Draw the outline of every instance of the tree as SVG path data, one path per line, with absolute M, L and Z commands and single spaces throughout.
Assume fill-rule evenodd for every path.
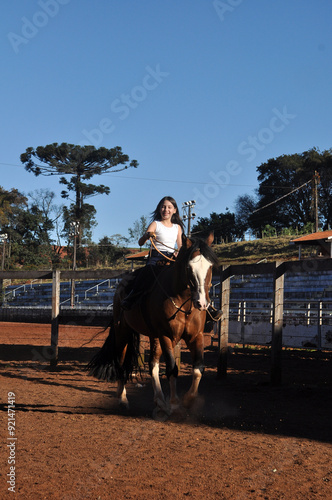
M 256 211 L 251 215 L 250 222 L 252 229 L 259 230 L 268 223 L 278 231 L 290 227 L 301 229 L 309 223 L 314 223 L 316 214 L 313 203 L 315 186 L 314 182 L 318 172 L 320 180 L 318 187 L 320 221 L 324 229 L 330 223 L 332 214 L 332 174 L 331 170 L 332 162 L 332 150 L 328 150 L 321 153 L 315 148 L 301 154 L 285 155 L 267 161 L 257 168 L 259 185 L 258 192 L 258 201 Z
M 147 217 L 141 215 L 140 219 L 136 220 L 133 225 L 132 228 L 128 228 L 129 237 L 129 241 L 133 241 L 137 242 L 138 239 L 145 233 L 148 226 L 148 224 Z
M 12 188 L 9 192 L 0 186 L 0 232 L 8 235 L 9 243 L 8 252 L 8 256 L 5 264 L 8 269 L 10 266 L 10 257 L 12 250 L 12 246 L 13 236 L 15 233 L 15 225 L 19 215 L 21 211 L 25 210 L 28 204 L 28 201 L 26 197 L 16 189 Z
M 250 229 L 251 225 L 250 220 L 251 222 L 251 217 L 255 210 L 257 206 L 257 202 L 253 196 L 247 195 L 242 195 L 237 198 L 235 202 L 235 221 L 238 232 L 244 235 L 248 229 Z
M 113 244 L 112 237 L 105 236 L 100 239 L 98 244 L 93 244 L 89 246 L 88 251 L 89 265 L 109 267 L 117 260 L 123 256 L 125 252 L 125 249 Z
M 6 267 L 14 267 L 18 265 L 30 268 L 42 266 L 48 267 L 56 262 L 57 258 L 52 246 L 51 232 L 54 228 L 54 220 L 50 219 L 54 205 L 52 205 L 54 194 L 47 190 L 42 190 L 29 194 L 30 198 L 28 198 L 14 189 L 7 191 L 0 187 L 0 210 L 1 232 L 7 232 L 9 241 L 8 248 L 8 253 L 6 261 Z
M 125 237 L 118 233 L 115 234 L 109 237 L 110 240 L 112 244 L 113 245 L 117 247 L 124 247 L 129 241 L 129 239 Z
M 213 230 L 216 241 L 223 240 L 229 242 L 234 241 L 240 235 L 235 223 L 235 215 L 226 209 L 226 213 L 222 213 L 218 214 L 214 212 L 210 214 L 210 218 L 198 218 L 197 222 L 192 228 L 192 234 L 199 233 L 203 237 L 208 234 Z
M 28 202 L 27 197 L 14 188 L 9 191 L 0 186 L 0 221 L 1 231 L 7 231 L 9 226 L 10 219 L 18 208 L 23 208 L 27 206 Z
M 129 157 L 123 153 L 120 147 L 109 149 L 102 147 L 97 149 L 93 146 L 82 146 L 64 143 L 53 143 L 44 147 L 40 146 L 35 149 L 30 146 L 21 156 L 21 162 L 25 165 L 25 169 L 37 176 L 42 175 L 47 176 L 60 175 L 59 182 L 65 187 L 61 194 L 64 199 L 68 199 L 72 191 L 75 195 L 75 199 L 65 211 L 65 217 L 80 222 L 80 233 L 78 237 L 79 244 L 83 233 L 90 230 L 96 224 L 95 215 L 96 211 L 94 206 L 86 203 L 87 199 L 98 194 L 110 194 L 109 186 L 92 184 L 86 182 L 96 175 L 101 175 L 110 171 L 118 172 L 131 167 L 137 168 L 138 164 L 136 160 L 129 161 Z M 64 228 L 68 231 L 69 220 Z
M 51 231 L 56 228 L 57 237 L 59 235 L 59 231 L 58 227 L 60 218 L 63 213 L 63 206 L 54 205 L 55 193 L 47 189 L 39 189 L 28 193 L 29 198 L 32 202 L 31 206 L 39 210 L 42 216 L 43 220 L 42 230 L 45 234 L 46 240 L 49 244 L 53 243 L 51 236 Z

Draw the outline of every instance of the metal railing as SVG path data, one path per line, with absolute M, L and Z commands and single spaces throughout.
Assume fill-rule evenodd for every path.
M 109 279 L 107 279 L 85 290 L 85 293 L 84 300 L 87 300 L 87 294 L 92 290 L 96 289 L 96 294 L 100 293 L 99 292 L 99 287 L 105 283 L 108 283 L 108 288 L 111 288 L 111 280 Z M 118 280 L 116 278 L 115 283 L 116 284 L 118 284 Z
M 315 299 L 303 300 L 286 299 L 284 302 L 284 307 L 283 316 L 284 320 L 288 325 L 294 322 L 308 326 L 316 324 L 332 324 L 332 299 Z M 230 300 L 230 306 L 229 319 L 233 321 L 243 322 L 254 321 L 266 321 L 272 324 L 273 318 L 273 302 L 270 300 L 262 300 L 251 299 L 244 301 L 236 301 Z
M 30 283 L 26 283 L 22 285 L 20 285 L 12 290 L 9 290 L 11 291 L 5 293 L 4 298 L 5 302 L 7 296 L 11 296 L 14 298 L 16 297 L 16 293 L 19 289 L 23 288 L 23 292 L 25 293 L 28 288 L 33 289 L 33 283 L 38 281 L 40 282 L 43 280 L 39 280 L 37 279 L 35 280 L 31 280 L 31 282 Z
M 79 303 L 79 295 L 77 294 L 75 295 L 74 296 L 74 303 L 77 302 L 75 303 Z M 71 297 L 68 298 L 64 300 L 65 301 L 60 302 L 59 306 L 60 306 L 67 302 L 71 301 Z

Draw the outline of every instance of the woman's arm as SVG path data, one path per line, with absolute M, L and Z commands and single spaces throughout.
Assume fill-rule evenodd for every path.
M 182 245 L 182 229 L 180 225 L 178 227 L 177 244 L 178 251 L 179 251 Z
M 140 247 L 144 245 L 145 243 L 152 235 L 151 233 L 154 233 L 156 229 L 156 224 L 154 220 L 148 227 L 146 232 L 141 237 L 138 241 L 138 243 Z

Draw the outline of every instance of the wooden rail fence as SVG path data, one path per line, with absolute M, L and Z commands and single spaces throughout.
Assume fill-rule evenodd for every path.
M 284 292 L 284 279 L 286 273 L 318 273 L 326 271 L 332 271 L 332 259 L 312 259 L 310 260 L 264 263 L 248 265 L 238 265 L 222 266 L 220 270 L 221 307 L 223 312 L 222 319 L 219 325 L 218 338 L 219 351 L 218 372 L 218 378 L 222 379 L 226 377 L 227 372 L 228 342 L 229 326 L 230 304 L 230 277 L 238 275 L 255 275 L 268 274 L 273 276 L 273 303 L 272 326 L 271 361 L 271 365 L 270 380 L 273 385 L 279 385 L 282 381 L 282 344 L 283 322 Z
M 284 296 L 284 278 L 286 273 L 318 273 L 324 271 L 332 271 L 332 259 L 315 259 L 311 260 L 265 263 L 249 265 L 239 265 L 221 266 L 220 271 L 220 301 L 223 314 L 222 319 L 219 323 L 218 340 L 219 351 L 218 364 L 218 378 L 225 378 L 227 373 L 230 295 L 230 277 L 237 275 L 251 275 L 269 274 L 273 276 L 274 289 L 273 300 L 271 359 L 271 372 L 270 379 L 272 384 L 277 385 L 282 382 L 282 339 Z M 60 304 L 60 280 L 77 280 L 121 278 L 119 271 L 102 269 L 99 270 L 67 271 L 56 270 L 52 271 L 0 271 L 0 282 L 5 279 L 18 280 L 28 280 L 35 279 L 52 280 L 52 306 L 50 322 L 51 326 L 51 348 L 53 354 L 50 362 L 52 367 L 58 363 L 58 339 Z

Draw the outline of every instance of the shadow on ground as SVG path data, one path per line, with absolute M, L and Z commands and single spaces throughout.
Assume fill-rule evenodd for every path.
M 205 354 L 206 369 L 199 388 L 199 397 L 194 407 L 182 418 L 184 423 L 195 425 L 202 424 L 212 427 L 297 437 L 331 442 L 332 394 L 332 353 L 328 352 L 284 351 L 282 361 L 282 385 L 275 387 L 270 384 L 270 354 L 268 350 L 233 350 L 228 358 L 228 371 L 226 380 L 217 380 L 217 372 L 218 352 L 216 348 L 207 348 Z M 84 383 L 86 376 L 88 381 L 94 380 L 83 370 L 97 349 L 91 348 L 72 349 L 68 348 L 59 348 L 60 363 L 55 369 L 56 379 L 52 379 L 52 371 L 47 363 L 31 363 L 31 353 L 42 353 L 45 348 L 41 346 L 14 346 L 2 345 L 0 351 L 0 362 L 1 375 L 6 378 L 21 378 L 25 368 L 29 368 L 26 379 L 41 386 L 51 385 L 91 394 L 94 402 L 91 407 L 71 407 L 69 401 L 66 407 L 35 406 L 23 405 L 17 411 L 63 412 L 85 414 L 94 413 L 111 414 L 142 418 L 151 417 L 153 409 L 153 396 L 151 382 L 146 371 L 143 377 L 128 384 L 128 398 L 131 404 L 130 411 L 119 410 L 115 396 L 116 383 L 108 385 L 102 382 L 92 387 Z M 191 370 L 189 353 L 185 350 L 182 354 L 181 372 L 178 381 L 178 392 L 181 397 L 189 389 L 191 382 Z M 166 377 L 162 375 L 162 385 L 167 396 L 168 384 Z M 75 374 L 75 378 L 67 379 L 71 372 Z M 40 370 L 44 370 L 45 377 L 41 377 Z M 15 360 L 16 366 L 10 362 Z

